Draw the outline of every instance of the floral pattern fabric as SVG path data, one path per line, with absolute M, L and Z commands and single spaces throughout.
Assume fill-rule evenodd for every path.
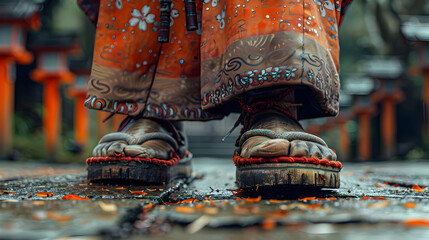
M 235 101 L 249 91 L 294 86 L 305 90 L 295 93 L 297 103 L 303 99 L 311 99 L 296 111 L 307 113 L 297 115 L 301 118 L 338 114 L 339 86 L 339 60 L 338 29 L 350 0 L 293 0 L 289 1 L 267 0 L 196 0 L 200 30 L 190 32 L 186 30 L 185 4 L 183 0 L 173 0 L 171 7 L 169 42 L 161 44 L 157 41 L 159 28 L 160 2 L 156 0 L 145 1 L 129 0 L 101 0 L 99 3 L 96 38 L 92 71 L 87 99 L 85 105 L 90 108 L 136 116 L 144 113 L 144 116 L 174 120 L 206 120 L 219 117 L 232 111 L 238 111 Z

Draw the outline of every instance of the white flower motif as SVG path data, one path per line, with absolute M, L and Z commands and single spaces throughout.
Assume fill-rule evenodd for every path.
M 139 25 L 138 28 L 142 31 L 146 31 L 147 29 L 147 23 L 153 23 L 155 18 L 155 15 L 153 14 L 148 14 L 150 10 L 150 6 L 146 5 L 142 7 L 141 14 L 138 9 L 134 9 L 131 11 L 131 15 L 134 17 L 129 20 L 129 24 L 132 26 L 136 26 L 138 22 Z
M 179 17 L 179 13 L 178 10 L 174 9 L 173 10 L 174 4 L 173 2 L 171 5 L 170 22 L 170 27 L 172 27 L 174 23 L 174 19 L 172 18 L 176 18 Z
M 219 23 L 219 27 L 220 29 L 224 29 L 225 25 L 225 20 L 224 20 L 226 16 L 226 12 L 225 10 L 226 6 L 225 4 L 224 9 L 221 10 L 221 13 L 216 16 L 216 18 Z

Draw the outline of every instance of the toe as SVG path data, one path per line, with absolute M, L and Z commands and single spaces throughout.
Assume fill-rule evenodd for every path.
M 107 148 L 106 152 L 107 156 L 113 157 L 122 156 L 127 156 L 123 154 L 124 150 L 124 149 L 127 145 L 125 141 L 118 141 L 111 144 L 109 148 Z
M 324 158 L 323 157 L 322 153 L 320 149 L 316 144 L 310 142 L 308 143 L 307 144 L 307 145 L 309 149 L 309 153 L 310 157 L 320 159 Z
M 107 151 L 113 143 L 114 142 L 109 142 L 107 143 L 106 143 L 102 146 L 100 150 L 101 156 L 108 156 Z
M 320 145 L 319 148 L 321 150 L 323 159 L 326 159 L 331 161 L 334 160 L 334 162 L 337 158 L 336 153 L 335 155 L 334 151 L 327 147 Z
M 104 147 L 104 143 L 101 143 L 97 145 L 93 150 L 92 154 L 94 157 L 98 157 L 102 156 L 100 154 L 100 150 L 102 147 L 103 145 Z
M 293 157 L 309 157 L 309 149 L 305 141 L 297 140 L 291 142 L 290 156 Z
M 132 157 L 151 158 L 153 157 L 153 150 L 145 148 L 140 145 L 129 145 L 124 148 L 124 152 L 126 156 Z
M 270 157 L 283 156 L 287 156 L 289 153 L 290 142 L 286 140 L 282 139 L 271 139 L 264 137 L 254 136 L 256 137 L 249 138 L 243 145 L 242 150 L 240 154 L 241 156 L 246 158 L 251 157 Z

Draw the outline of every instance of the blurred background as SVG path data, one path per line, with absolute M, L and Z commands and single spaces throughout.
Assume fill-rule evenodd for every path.
M 86 92 L 86 85 L 90 72 L 95 30 L 93 25 L 79 8 L 76 0 L 0 0 L 0 160 L 31 160 L 69 162 L 84 162 L 101 136 L 116 128 L 124 116 L 115 116 L 104 123 L 102 121 L 110 114 L 84 109 L 83 104 Z M 350 7 L 340 30 L 342 92 L 340 100 L 341 108 L 339 117 L 303 121 L 303 125 L 311 133 L 319 135 L 336 151 L 342 161 L 412 160 L 429 158 L 429 0 L 355 0 Z M 237 129 L 224 143 L 220 140 L 231 128 L 238 116 L 232 115 L 220 121 L 185 123 L 190 142 L 191 150 L 195 156 L 231 157 L 234 150 L 234 143 L 239 131 Z

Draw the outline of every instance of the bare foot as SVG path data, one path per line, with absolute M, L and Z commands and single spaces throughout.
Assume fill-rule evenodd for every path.
M 135 139 L 136 142 L 142 135 L 149 133 L 163 133 L 170 134 L 162 125 L 155 121 L 150 119 L 136 119 L 129 123 L 121 132 L 108 134 L 101 139 L 98 145 L 93 149 L 93 157 L 137 157 L 146 158 L 169 159 L 171 158 L 171 152 L 176 150 L 174 144 L 164 140 L 154 139 L 146 141 L 138 145 L 132 144 L 132 140 L 128 141 L 126 139 Z
M 277 157 L 281 156 L 302 157 L 313 157 L 319 159 L 337 160 L 336 155 L 328 146 L 310 141 L 298 140 L 289 141 L 285 139 L 273 139 L 263 136 L 253 136 L 248 139 L 242 144 L 240 156 L 245 158 L 254 157 Z M 275 131 L 276 133 L 293 132 L 305 132 L 299 123 L 276 111 L 265 111 L 259 113 L 252 117 L 252 120 L 249 129 L 266 129 Z

